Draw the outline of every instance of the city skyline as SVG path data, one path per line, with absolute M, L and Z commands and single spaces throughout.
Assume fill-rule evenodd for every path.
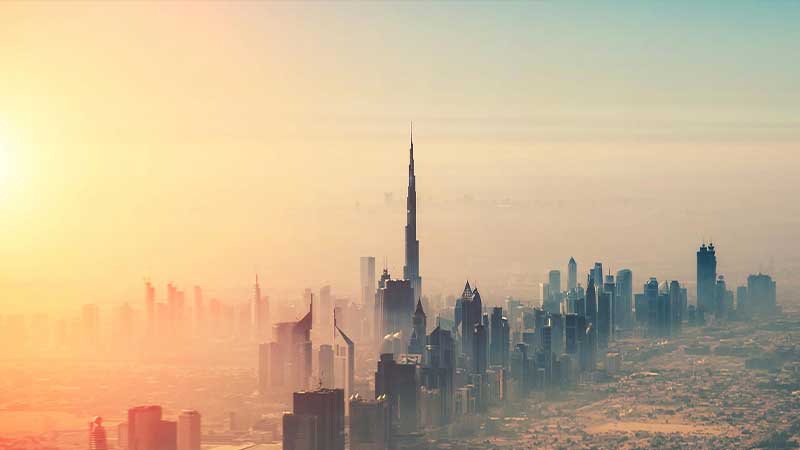
M 11 0 L 0 6 L 0 343 L 0 450 L 403 450 L 787 448 L 800 447 L 800 243 L 800 121 L 799 2 L 590 2 L 180 2 Z
M 438 243 L 424 254 L 425 287 L 443 293 L 466 277 L 483 279 L 483 294 L 532 296 L 543 275 L 567 254 L 584 264 L 602 256 L 607 264 L 682 280 L 693 277 L 686 250 L 712 238 L 726 247 L 726 273 L 738 280 L 759 269 L 788 278 L 797 271 L 798 205 L 793 200 L 800 163 L 795 156 L 798 65 L 780 55 L 798 53 L 797 6 L 786 2 L 767 9 L 745 1 L 720 7 L 685 3 L 617 8 L 600 2 L 578 8 L 574 5 L 371 5 L 360 8 L 314 4 L 200 4 L 187 22 L 176 5 L 3 3 L 1 18 L 6 81 L 0 89 L 0 207 L 5 219 L 0 241 L 6 253 L 0 262 L 0 286 L 12 310 L 63 309 L 87 302 L 108 303 L 138 300 L 141 278 L 206 285 L 209 295 L 237 300 L 249 296 L 252 274 L 259 272 L 274 303 L 298 296 L 296 286 L 336 285 L 354 299 L 360 293 L 351 269 L 361 255 L 387 259 L 392 273 L 402 274 L 404 244 L 388 237 L 403 233 L 404 173 L 408 121 L 416 121 L 418 176 L 427 181 L 418 188 L 418 240 Z M 630 220 L 566 220 L 586 207 L 588 186 L 605 213 Z M 506 287 L 519 278 L 533 286 L 518 293 Z M 415 32 L 403 30 L 396 20 L 414 17 Z M 362 61 L 378 58 L 372 72 Z M 168 43 L 147 36 L 172 36 Z M 225 63 L 208 65 L 208 55 Z M 586 71 L 603 75 L 583 79 Z

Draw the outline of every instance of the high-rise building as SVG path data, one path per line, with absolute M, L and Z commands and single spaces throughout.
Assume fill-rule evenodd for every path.
M 551 270 L 548 274 L 549 293 L 552 300 L 561 295 L 561 272 L 558 270 Z M 560 301 L 560 298 L 556 299 Z
M 777 310 L 776 291 L 776 282 L 768 275 L 760 273 L 748 276 L 747 283 L 747 296 L 748 310 L 752 313 L 773 313 Z
M 577 264 L 573 257 L 570 257 L 568 264 L 568 291 L 572 291 L 576 289 L 577 285 Z
M 461 308 L 462 315 L 461 323 L 462 352 L 472 359 L 474 347 L 473 343 L 474 335 L 474 329 L 476 325 L 481 323 L 482 313 L 482 301 L 479 293 L 476 287 L 473 291 L 467 281 L 462 295 Z
M 544 381 L 545 385 L 550 386 L 552 381 L 552 361 L 553 357 L 552 344 L 552 328 L 550 325 L 546 325 L 541 329 L 542 349 L 544 356 L 545 379 Z
M 162 420 L 162 408 L 156 405 L 135 407 L 128 410 L 128 450 L 176 450 L 177 444 L 177 426 L 176 422 L 166 421 Z
M 320 387 L 330 389 L 335 387 L 334 376 L 334 353 L 332 345 L 324 344 L 319 347 L 318 359 L 319 359 L 318 363 Z
M 508 329 L 508 321 L 504 320 L 502 307 L 494 307 L 492 309 L 491 320 L 489 362 L 491 366 L 500 366 L 507 367 L 508 361 L 508 351 L 510 332 Z
M 597 343 L 599 349 L 604 350 L 608 348 L 609 339 L 611 334 L 611 324 L 612 320 L 611 316 L 612 306 L 612 293 L 607 291 L 605 289 L 598 293 L 598 305 L 596 329 L 597 333 Z
M 102 425 L 102 418 L 98 416 L 91 422 L 89 422 L 89 433 L 88 446 L 89 450 L 108 450 L 107 439 L 105 429 Z
M 412 318 L 415 306 L 414 293 L 411 283 L 407 280 L 386 280 L 382 295 L 382 336 L 400 333 L 402 341 L 404 342 L 403 351 L 405 351 L 408 340 L 412 332 L 413 326 Z
M 282 450 L 323 450 L 325 447 L 319 447 L 317 415 L 303 414 L 285 413 L 282 420 Z
M 318 449 L 344 450 L 345 437 L 344 426 L 345 421 L 344 408 L 344 393 L 342 389 L 326 389 L 322 388 L 314 391 L 302 391 L 293 393 L 293 413 L 297 415 L 312 415 L 316 417 Z
M 413 138 L 413 131 L 412 133 L 409 154 L 407 208 L 407 224 L 405 228 L 405 254 L 404 279 L 409 281 L 413 290 L 413 296 L 414 302 L 422 297 L 422 282 L 419 272 L 419 241 L 417 240 L 416 225 L 417 210 L 414 163 Z
M 742 318 L 747 317 L 750 313 L 748 306 L 747 291 L 747 286 L 738 286 L 736 290 L 736 312 L 738 316 Z
M 412 322 L 413 328 L 411 338 L 413 345 L 409 345 L 409 353 L 420 354 L 424 354 L 425 346 L 427 345 L 426 341 L 427 335 L 427 324 L 426 315 L 423 308 L 421 300 L 418 299 Z
M 707 312 L 712 312 L 716 311 L 714 299 L 715 286 L 717 278 L 717 262 L 713 242 L 707 246 L 703 243 L 697 253 L 697 307 Z
M 616 317 L 615 322 L 617 326 L 624 329 L 631 328 L 633 324 L 632 309 L 633 311 L 633 293 L 632 272 L 628 269 L 622 269 L 617 272 L 616 279 L 615 305 L 614 312 Z
M 420 383 L 418 366 L 413 363 L 396 361 L 391 353 L 382 353 L 380 358 L 375 376 L 375 395 L 377 399 L 385 394 L 393 421 L 398 432 L 404 434 L 418 431 L 421 423 L 421 418 L 419 412 L 420 399 L 419 389 Z
M 592 325 L 593 329 L 596 331 L 598 321 L 597 312 L 598 314 L 597 303 L 597 290 L 594 277 L 589 279 L 586 291 L 586 304 L 585 314 L 587 322 Z
M 683 301 L 682 289 L 679 282 L 675 280 L 672 280 L 669 285 L 670 311 L 670 334 L 676 336 L 680 334 L 683 318 L 683 312 L 685 308 Z
M 605 278 L 603 286 L 603 292 L 609 294 L 609 320 L 608 339 L 613 339 L 617 320 L 618 320 L 615 314 L 617 301 L 616 294 L 616 284 L 614 278 L 614 276 L 609 273 Z
M 578 314 L 567 314 L 565 317 L 565 353 L 574 355 L 578 353 Z
M 360 275 L 361 301 L 362 305 L 369 305 L 373 298 L 376 288 L 375 257 L 371 256 L 365 256 L 360 258 Z
M 308 388 L 312 369 L 312 351 L 311 334 L 313 319 L 313 297 L 309 302 L 309 312 L 300 320 L 296 322 L 284 322 L 275 324 L 273 328 L 273 341 L 270 345 L 269 354 L 270 387 L 274 388 L 286 393 L 296 390 L 303 390 Z
M 659 288 L 657 279 L 652 276 L 644 286 L 644 311 L 642 311 L 642 317 L 646 317 L 645 324 L 647 328 L 649 336 L 658 336 L 658 304 Z M 641 306 L 637 303 L 637 317 L 640 313 L 639 308 Z
M 199 412 L 195 410 L 183 410 L 178 417 L 177 430 L 177 450 L 200 450 L 201 446 L 201 416 Z
M 345 394 L 350 395 L 354 392 L 355 362 L 355 346 L 353 341 L 341 330 L 336 322 L 334 324 L 336 330 L 345 342 L 347 349 L 346 379 L 345 388 Z
M 427 371 L 428 375 L 425 384 L 428 388 L 437 389 L 441 392 L 441 418 L 439 425 L 445 425 L 451 422 L 454 408 L 454 386 L 456 366 L 455 344 L 451 332 L 437 325 L 428 338 L 427 355 Z
M 349 434 L 350 450 L 388 450 L 391 433 L 391 417 L 386 397 L 382 396 L 374 400 L 365 399 L 355 394 L 349 399 Z
M 194 332 L 197 337 L 204 331 L 205 323 L 205 306 L 203 298 L 202 288 L 196 285 L 194 288 Z
M 384 267 L 377 289 L 375 292 L 373 315 L 373 341 L 379 349 L 385 335 L 384 332 L 383 319 L 384 309 L 383 307 L 386 284 L 391 278 L 386 267 Z
M 319 295 L 319 311 L 315 323 L 319 324 L 322 330 L 329 329 L 330 325 L 325 318 L 331 317 L 333 310 L 333 302 L 330 285 L 325 285 L 320 288 Z
M 257 342 L 264 342 L 268 340 L 271 327 L 270 323 L 268 298 L 262 296 L 258 275 L 256 275 L 254 289 L 254 294 L 251 306 L 251 317 L 252 323 L 251 328 L 254 334 L 254 340 Z
M 487 361 L 488 339 L 486 327 L 481 322 L 474 326 L 472 343 L 473 347 L 472 356 L 472 373 L 479 374 L 485 374 L 487 367 Z
M 594 285 L 596 289 L 601 290 L 603 285 L 603 268 L 601 262 L 595 262 L 594 267 L 590 271 L 590 276 L 594 281 Z
M 727 318 L 729 311 L 731 311 L 733 304 L 732 293 L 728 290 L 724 275 L 719 275 L 715 285 L 714 296 L 714 309 L 712 310 L 718 320 L 723 320 Z
M 671 298 L 669 292 L 659 292 L 656 308 L 655 331 L 654 336 L 666 337 L 670 337 L 672 326 L 671 321 L 672 321 Z

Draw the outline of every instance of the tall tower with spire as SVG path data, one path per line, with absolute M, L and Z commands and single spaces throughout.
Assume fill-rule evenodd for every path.
M 414 164 L 413 133 L 413 124 L 411 131 L 410 148 L 409 175 L 407 199 L 407 224 L 405 228 L 405 255 L 404 278 L 410 281 L 414 291 L 414 299 L 418 301 L 421 297 L 421 278 L 419 275 L 419 241 L 417 240 L 416 225 L 416 194 Z

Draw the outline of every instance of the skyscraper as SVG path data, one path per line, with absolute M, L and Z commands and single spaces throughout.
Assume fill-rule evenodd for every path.
M 347 347 L 347 369 L 345 388 L 345 392 L 349 397 L 354 391 L 355 363 L 355 347 L 354 343 L 339 327 L 335 320 L 334 324 L 337 331 L 345 342 Z
M 328 450 L 344 450 L 345 435 L 344 430 L 344 393 L 342 389 L 320 389 L 313 391 L 302 391 L 293 393 L 293 413 L 297 415 L 316 415 L 318 448 Z
M 108 450 L 107 439 L 105 429 L 102 425 L 102 418 L 98 416 L 91 422 L 89 422 L 89 439 L 88 446 L 89 450 Z
M 156 405 L 135 407 L 128 410 L 128 450 L 176 450 L 176 445 L 177 435 L 176 423 L 162 420 L 162 408 Z
M 684 307 L 683 302 L 682 290 L 679 281 L 674 280 L 669 283 L 670 313 L 671 317 L 670 320 L 670 334 L 676 336 L 680 333 L 682 324 Z
M 391 423 L 388 405 L 385 396 L 372 400 L 366 399 L 354 394 L 349 401 L 350 412 L 349 429 L 350 450 L 388 450 L 391 428 Z
M 482 300 L 476 287 L 473 291 L 467 281 L 462 295 L 461 312 L 461 328 L 462 352 L 472 358 L 473 347 L 474 331 L 475 325 L 481 323 L 482 311 Z
M 603 275 L 603 268 L 601 262 L 595 262 L 594 267 L 590 271 L 590 275 L 593 279 L 595 288 L 602 291 Z
M 285 413 L 282 420 L 282 450 L 321 450 L 319 444 L 317 428 L 318 429 L 317 416 L 308 414 L 303 414 Z
M 641 305 L 637 304 L 637 317 L 641 316 L 642 318 L 646 317 L 645 323 L 648 331 L 648 336 L 658 336 L 658 304 L 659 288 L 657 279 L 652 276 L 644 286 L 644 300 L 643 298 L 644 311 L 639 311 Z
M 747 283 L 747 300 L 750 311 L 760 313 L 774 313 L 777 307 L 776 296 L 776 282 L 768 275 L 760 273 L 748 276 Z
M 419 378 L 418 365 L 411 363 L 400 363 L 396 361 L 391 353 L 383 353 L 380 358 L 375 376 L 375 395 L 377 400 L 384 394 L 389 405 L 392 420 L 400 433 L 409 433 L 418 431 L 420 425 L 419 402 Z
M 597 321 L 596 325 L 597 341 L 598 348 L 603 349 L 607 349 L 611 333 L 611 321 L 612 293 L 611 293 L 604 290 L 599 292 L 597 298 L 598 304 Z
M 408 353 L 424 355 L 427 334 L 426 327 L 427 325 L 426 316 L 420 300 L 417 301 L 416 309 L 413 316 L 413 327 L 409 345 Z
M 368 305 L 370 304 L 376 290 L 375 265 L 375 257 L 371 256 L 360 257 L 360 275 L 361 301 L 362 305 Z
M 391 278 L 386 267 L 384 267 L 382 274 L 380 278 L 377 290 L 375 292 L 373 316 L 373 341 L 378 349 L 379 348 L 385 335 L 384 332 L 383 320 L 384 308 L 384 300 L 386 284 Z
M 697 307 L 707 312 L 712 312 L 716 310 L 714 299 L 715 286 L 717 278 L 717 264 L 714 245 L 711 243 L 707 246 L 703 243 L 697 253 Z
M 612 276 L 609 271 L 605 278 L 603 286 L 603 293 L 608 294 L 609 298 L 609 309 L 608 332 L 607 340 L 609 339 L 613 339 L 617 320 L 618 320 L 615 313 L 617 300 L 616 297 L 616 285 L 613 274 Z
M 633 293 L 632 272 L 628 269 L 622 269 L 617 272 L 616 278 L 615 309 L 615 322 L 619 328 L 630 328 L 633 324 L 632 310 L 633 304 Z
M 334 388 L 334 353 L 332 345 L 324 344 L 319 346 L 318 360 L 319 380 L 321 388 Z
M 473 355 L 472 363 L 473 373 L 481 375 L 485 373 L 487 368 L 487 361 L 488 339 L 486 327 L 481 322 L 474 326 L 472 343 L 473 347 L 472 355 Z
M 382 295 L 382 337 L 391 334 L 400 333 L 403 341 L 403 352 L 405 350 L 413 328 L 412 319 L 415 305 L 414 294 L 410 281 L 406 280 L 386 280 Z
M 572 291 L 576 289 L 577 285 L 577 266 L 576 262 L 572 256 L 568 263 L 568 291 Z
M 195 410 L 183 410 L 178 417 L 177 432 L 177 450 L 200 450 L 201 446 L 201 416 L 199 412 Z
M 447 424 L 451 422 L 454 406 L 454 379 L 456 368 L 455 344 L 451 332 L 443 329 L 437 325 L 428 338 L 428 347 L 427 369 L 430 375 L 426 383 L 428 387 L 438 389 L 441 393 L 441 425 Z
M 254 334 L 254 340 L 257 342 L 264 342 L 269 339 L 270 328 L 269 317 L 269 310 L 268 299 L 262 296 L 258 276 L 256 274 L 254 288 L 254 294 L 251 308 L 252 330 Z
M 407 224 L 405 228 L 405 254 L 404 279 L 410 281 L 413 289 L 413 299 L 415 301 L 421 298 L 421 279 L 419 273 L 419 244 L 416 233 L 416 218 L 417 214 L 416 205 L 416 194 L 414 164 L 413 139 L 413 129 L 412 132 L 410 149 L 407 202 Z
M 576 354 L 578 351 L 578 314 L 567 314 L 565 320 L 565 352 L 568 354 Z
M 503 328 L 508 326 L 504 320 L 502 307 L 493 307 L 490 322 L 491 326 L 490 335 L 489 364 L 493 366 L 505 366 L 507 363 L 507 353 L 509 344 L 505 338 L 507 331 Z M 502 349 L 505 345 L 505 351 Z

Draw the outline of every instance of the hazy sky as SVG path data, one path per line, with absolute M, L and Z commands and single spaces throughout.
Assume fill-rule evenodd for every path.
M 427 294 L 459 292 L 465 278 L 476 279 L 490 303 L 509 293 L 530 297 L 548 269 L 564 267 L 572 254 L 583 274 L 596 259 L 613 268 L 633 268 L 637 291 L 647 276 L 694 281 L 694 251 L 704 237 L 717 242 L 720 270 L 735 284 L 757 269 L 773 270 L 780 286 L 796 285 L 800 275 L 800 180 L 800 2 L 566 2 L 396 3 L 3 2 L 0 6 L 0 300 L 4 310 L 64 309 L 84 303 L 142 302 L 142 277 L 151 277 L 164 297 L 163 285 L 172 280 L 187 289 L 199 282 L 211 296 L 240 301 L 247 297 L 256 270 L 274 299 L 296 298 L 304 287 L 332 283 L 335 295 L 356 295 L 359 255 L 387 256 L 391 273 L 401 276 L 409 121 L 414 120 L 423 285 Z

